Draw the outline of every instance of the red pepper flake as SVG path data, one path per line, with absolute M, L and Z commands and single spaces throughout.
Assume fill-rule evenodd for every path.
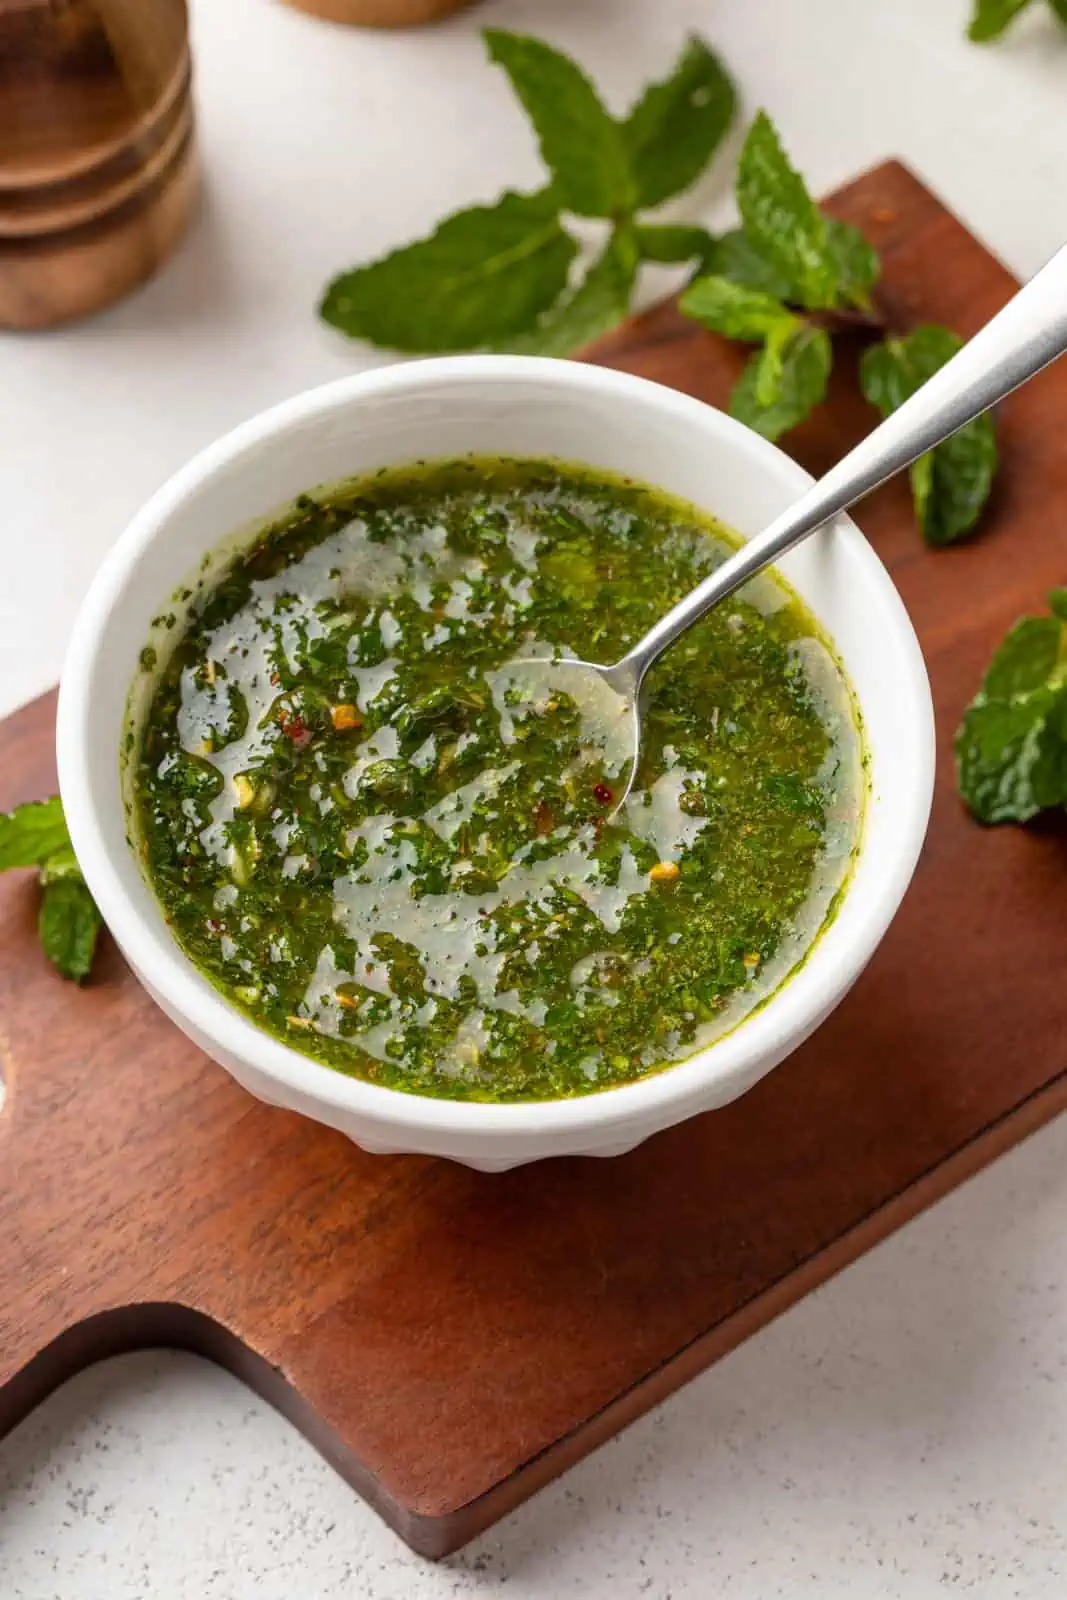
M 301 717 L 295 713 L 291 715 L 283 715 L 280 719 L 280 727 L 283 734 L 298 748 L 302 748 L 310 742 L 312 735 Z
M 222 930 L 223 924 L 218 920 L 210 917 L 207 921 L 207 927 L 212 933 L 219 934 Z
M 606 806 L 614 802 L 614 795 L 612 789 L 607 785 L 603 783 L 599 783 L 595 785 L 593 792 L 594 797 L 599 804 Z

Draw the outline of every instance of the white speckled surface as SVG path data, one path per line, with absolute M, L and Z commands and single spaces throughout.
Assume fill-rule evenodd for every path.
M 0 1600 L 440 1600 L 449 1596 L 649 1596 L 651 1600 L 973 1596 L 1042 1600 L 1067 1593 L 1064 1463 L 1067 1458 L 1067 1124 L 1049 1129 L 839 1278 L 452 1561 L 434 1569 L 408 1553 L 288 1426 L 228 1377 L 189 1357 L 150 1353 L 110 1363 L 74 1381 L 0 1445 Z M 670 59 L 689 26 L 718 43 L 737 72 L 749 110 L 765 102 L 815 186 L 823 190 L 888 153 L 905 156 L 1020 274 L 1033 271 L 1067 234 L 1067 42 L 1037 5 L 1004 45 L 982 51 L 962 41 L 965 0 L 804 0 L 491 0 L 441 29 L 394 36 L 333 30 L 266 0 L 194 0 L 200 118 L 208 179 L 206 203 L 188 244 L 157 282 L 109 314 L 70 330 L 0 342 L 0 386 L 9 398 L 0 432 L 0 712 L 54 680 L 73 612 L 101 555 L 139 501 L 193 450 L 261 405 L 375 359 L 333 338 L 310 313 L 329 273 L 428 227 L 444 209 L 535 178 L 533 147 L 501 81 L 483 67 L 475 29 L 483 21 L 542 30 L 584 57 L 616 106 Z M 727 218 L 726 162 L 696 199 L 712 222 Z

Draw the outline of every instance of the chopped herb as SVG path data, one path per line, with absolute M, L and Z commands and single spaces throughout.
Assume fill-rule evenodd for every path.
M 402 1091 L 477 1100 L 556 1099 L 626 1082 L 688 1055 L 761 1000 L 814 940 L 848 867 L 862 801 L 862 773 L 846 690 L 807 613 L 787 591 L 766 611 L 743 599 L 705 619 L 655 668 L 635 790 L 619 811 L 620 773 L 585 746 L 579 709 L 562 684 L 539 693 L 509 680 L 506 666 L 532 638 L 557 649 L 615 658 L 661 613 L 664 595 L 684 593 L 731 548 L 720 528 L 655 491 L 552 462 L 463 461 L 377 475 L 284 516 L 219 582 L 163 672 L 134 761 L 139 827 L 151 882 L 188 956 L 263 1027 L 332 1067 Z M 223 727 L 204 663 L 223 659 L 222 642 L 279 641 L 224 658 L 248 715 Z M 836 709 L 814 694 L 805 661 L 817 665 Z M 302 562 L 300 586 L 261 583 Z

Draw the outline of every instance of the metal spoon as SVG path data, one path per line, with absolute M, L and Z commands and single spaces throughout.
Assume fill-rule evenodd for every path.
M 640 749 L 643 681 L 652 663 L 708 610 L 822 526 L 1030 378 L 1067 349 L 1067 249 L 1066 245 L 966 346 L 763 532 L 748 541 L 670 610 L 619 661 L 607 665 L 575 660 L 541 658 L 512 662 L 507 670 L 508 683 L 535 700 L 563 689 L 579 703 L 586 740 L 609 767 L 629 773 L 613 809 L 622 806 L 633 784 Z

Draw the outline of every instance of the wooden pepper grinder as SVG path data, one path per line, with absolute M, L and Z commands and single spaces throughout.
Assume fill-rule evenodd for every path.
M 114 301 L 151 275 L 173 249 L 188 221 L 195 185 L 186 0 L 0 0 L 0 328 L 41 328 L 87 313 Z
M 290 4 L 319 17 L 338 22 L 380 27 L 399 27 L 420 24 L 440 18 L 470 4 L 472 0 L 289 0 Z

